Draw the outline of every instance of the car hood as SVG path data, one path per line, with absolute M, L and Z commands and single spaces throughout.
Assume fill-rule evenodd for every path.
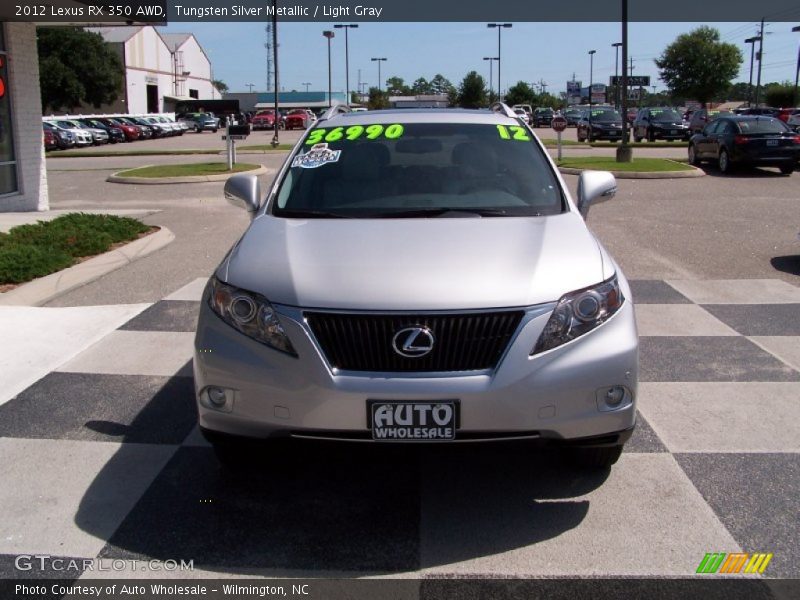
M 604 280 L 603 254 L 598 243 L 577 213 L 572 212 L 554 216 L 534 218 L 502 217 L 488 218 L 364 219 L 285 219 L 264 215 L 256 219 L 217 271 L 217 277 L 235 286 L 260 293 L 274 303 L 305 307 L 364 310 L 439 310 L 472 309 L 534 305 L 558 300 L 563 294 Z

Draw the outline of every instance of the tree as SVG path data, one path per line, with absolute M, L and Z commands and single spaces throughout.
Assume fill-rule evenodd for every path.
M 412 95 L 411 89 L 404 82 L 402 78 L 396 76 L 386 79 L 386 91 L 391 95 Z
M 432 93 L 430 84 L 424 77 L 420 77 L 413 83 L 412 88 L 412 92 L 417 95 L 424 95 Z
M 523 81 L 520 81 L 507 90 L 505 97 L 505 103 L 511 106 L 518 104 L 527 104 L 531 105 L 535 104 L 535 100 L 536 94 L 529 84 Z
M 119 57 L 100 35 L 71 27 L 38 28 L 38 48 L 43 112 L 71 109 L 82 104 L 89 104 L 95 108 L 114 102 L 118 97 L 123 85 L 123 66 Z
M 370 110 L 374 110 L 387 108 L 390 106 L 389 101 L 389 93 L 383 91 L 376 87 L 371 87 L 369 90 L 369 95 L 367 105 Z
M 429 83 L 432 94 L 449 94 L 455 88 L 451 82 L 441 74 L 436 74 Z
M 707 102 L 727 91 L 733 78 L 737 76 L 743 60 L 742 53 L 736 45 L 720 42 L 720 35 L 718 30 L 706 26 L 702 26 L 689 33 L 679 35 L 673 43 L 669 45 L 655 62 L 660 71 L 660 78 L 667 84 L 673 95 L 696 99 L 705 106 Z
M 482 108 L 488 105 L 487 93 L 485 81 L 476 71 L 470 71 L 464 78 L 459 86 L 457 104 L 463 108 Z
M 765 89 L 764 98 L 767 105 L 773 107 L 782 107 L 795 106 L 794 99 L 794 84 L 789 82 L 777 83 L 769 84 Z
M 219 94 L 224 94 L 228 92 L 229 88 L 227 84 L 220 80 L 215 79 L 211 82 L 214 88 L 215 88 L 221 93 Z

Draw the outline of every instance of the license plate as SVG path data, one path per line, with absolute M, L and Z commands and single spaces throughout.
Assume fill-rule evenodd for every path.
M 778 140 L 767 140 L 766 143 L 767 146 L 778 146 Z
M 677 130 L 671 130 L 670 133 L 671 135 L 675 135 L 677 134 Z
M 459 423 L 459 403 L 455 400 L 420 402 L 394 402 L 378 400 L 367 400 L 368 423 L 374 440 L 387 441 L 428 441 L 453 440 Z

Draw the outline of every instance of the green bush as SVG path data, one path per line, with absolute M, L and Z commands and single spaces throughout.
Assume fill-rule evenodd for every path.
M 75 258 L 97 255 L 106 251 L 115 243 L 134 239 L 140 234 L 148 231 L 150 227 L 132 218 L 82 213 L 70 213 L 48 222 L 40 221 L 35 224 L 19 226 L 11 229 L 8 234 L 0 234 L 0 283 L 19 283 L 57 271 L 72 264 Z
M 56 247 L 39 246 L 24 244 L 12 245 L 6 244 L 0 245 L 0 284 L 7 283 L 22 283 L 38 277 L 44 276 L 72 265 L 74 261 L 73 257 Z

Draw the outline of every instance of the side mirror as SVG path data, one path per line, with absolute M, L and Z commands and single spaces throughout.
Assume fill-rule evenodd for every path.
M 230 204 L 247 210 L 253 217 L 260 205 L 260 200 L 261 196 L 259 179 L 254 175 L 234 175 L 227 179 L 224 188 L 224 197 Z
M 578 209 L 584 219 L 586 218 L 591 204 L 611 199 L 615 196 L 617 190 L 617 186 L 615 178 L 611 173 L 603 171 L 584 171 L 580 176 L 578 182 L 577 194 L 578 200 Z

